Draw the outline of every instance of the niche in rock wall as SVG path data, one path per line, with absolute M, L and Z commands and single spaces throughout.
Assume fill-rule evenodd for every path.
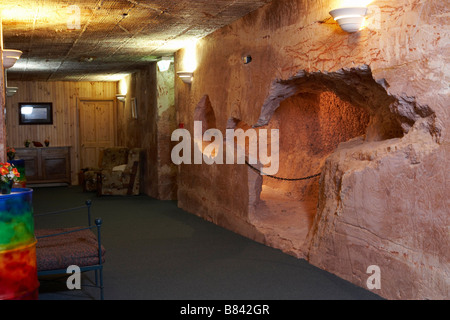
M 279 170 L 275 176 L 263 176 L 260 198 L 255 211 L 251 218 L 252 222 L 267 234 L 276 234 L 286 244 L 276 243 L 275 246 L 282 246 L 285 250 L 294 252 L 301 251 L 301 247 L 313 222 L 316 213 L 319 191 L 320 171 L 326 159 L 337 147 L 340 143 L 356 137 L 365 136 L 370 119 L 369 113 L 364 109 L 342 100 L 334 93 L 330 91 L 298 93 L 280 102 L 279 106 L 272 115 L 268 124 L 262 128 L 279 129 Z M 272 237 L 271 241 L 279 241 Z
M 206 130 L 212 128 L 216 128 L 216 121 L 215 114 L 213 109 L 208 95 L 204 95 L 200 101 L 198 103 L 194 111 L 194 121 L 198 121 L 202 122 L 202 135 L 204 134 Z
M 327 156 L 335 150 L 340 142 L 344 142 L 356 137 L 365 135 L 370 116 L 365 110 L 343 101 L 332 92 L 326 91 L 321 93 L 305 93 L 295 95 L 281 102 L 280 106 L 274 113 L 266 128 L 279 130 L 279 169 L 276 175 L 279 179 L 263 176 L 263 193 L 275 189 L 277 194 L 282 194 L 283 198 L 311 202 L 315 205 L 317 201 L 319 177 L 309 179 L 299 180 L 294 179 L 307 177 L 320 173 L 321 168 Z M 281 179 L 286 178 L 290 180 Z
M 270 93 L 262 107 L 259 120 L 254 127 L 273 129 L 279 129 L 279 169 L 275 177 L 263 176 L 260 196 L 255 202 L 254 210 L 249 215 L 249 220 L 265 235 L 269 245 L 280 248 L 299 257 L 317 211 L 320 177 L 313 175 L 319 174 L 328 156 L 334 152 L 340 143 L 359 137 L 365 141 L 377 141 L 402 137 L 408 128 L 401 116 L 392 111 L 399 101 L 388 95 L 382 83 L 378 83 L 373 78 L 369 67 L 365 66 L 360 68 L 343 70 L 333 73 L 311 73 L 301 72 L 296 76 L 287 80 L 277 80 L 273 83 Z
M 213 136 L 208 134 L 211 130 L 216 128 L 216 121 L 215 114 L 213 109 L 208 95 L 204 95 L 197 105 L 194 111 L 194 126 L 199 123 L 201 123 L 201 130 L 196 130 L 194 127 L 194 132 L 199 131 L 198 136 L 194 135 L 194 147 L 199 149 L 205 154 L 209 157 L 215 157 L 218 146 L 222 141 Z

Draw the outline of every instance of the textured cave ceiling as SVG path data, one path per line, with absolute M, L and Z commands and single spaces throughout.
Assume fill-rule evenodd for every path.
M 3 36 L 4 49 L 15 49 L 23 51 L 23 55 L 12 68 L 7 70 L 7 80 L 61 81 L 91 81 L 116 80 L 124 74 L 129 73 L 163 56 L 171 55 L 191 41 L 201 38 L 272 1 L 269 0 L 153 0 L 149 1 L 129 0 L 115 0 L 111 1 L 101 0 L 1 0 L 0 7 L 2 14 Z

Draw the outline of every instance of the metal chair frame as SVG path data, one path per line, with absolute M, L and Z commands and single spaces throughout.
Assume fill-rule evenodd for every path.
M 100 289 L 100 299 L 104 300 L 103 272 L 102 254 L 101 231 L 102 219 L 100 218 L 95 219 L 95 225 L 92 225 L 91 220 L 91 207 L 92 203 L 91 200 L 87 200 L 84 206 L 76 207 L 68 209 L 57 211 L 39 214 L 34 215 L 34 217 L 38 217 L 55 214 L 59 214 L 82 209 L 87 208 L 88 218 L 88 227 L 82 227 L 68 231 L 62 232 L 41 236 L 36 237 L 37 240 L 44 238 L 52 237 L 96 228 L 97 230 L 98 255 L 98 259 L 99 263 L 94 265 L 84 266 L 80 267 L 80 272 L 95 271 L 95 284 L 96 285 L 92 286 Z M 38 271 L 38 277 L 43 276 L 59 274 L 67 274 L 67 269 L 57 269 L 53 270 L 48 270 Z M 36 250 L 40 250 L 37 247 Z

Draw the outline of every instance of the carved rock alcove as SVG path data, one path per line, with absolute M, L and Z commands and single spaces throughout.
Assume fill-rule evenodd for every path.
M 271 117 L 269 123 L 262 128 L 279 129 L 279 169 L 275 177 L 267 176 L 262 176 L 262 184 L 260 198 L 251 217 L 251 221 L 264 233 L 270 238 L 279 238 L 283 241 L 274 240 L 283 250 L 298 256 L 305 250 L 301 247 L 312 224 L 317 208 L 320 176 L 305 178 L 319 174 L 324 164 L 325 159 L 337 148 L 338 144 L 356 137 L 365 135 L 370 119 L 369 113 L 365 110 L 342 100 L 329 90 L 321 92 L 300 92 L 282 101 Z
M 279 129 L 280 143 L 279 170 L 276 176 L 281 179 L 263 176 L 256 183 L 262 185 L 254 189 L 257 194 L 249 196 L 254 199 L 253 206 L 250 206 L 249 219 L 265 237 L 265 243 L 298 257 L 306 257 L 308 249 L 307 235 L 310 231 L 319 208 L 320 183 L 326 183 L 334 177 L 327 179 L 317 177 L 303 180 L 290 180 L 313 175 L 323 170 L 326 160 L 338 148 L 339 144 L 354 139 L 363 143 L 374 143 L 402 138 L 410 129 L 418 118 L 424 116 L 432 118 L 432 112 L 426 107 L 418 107 L 416 103 L 405 103 L 405 99 L 391 96 L 387 93 L 384 81 L 375 81 L 368 66 L 362 66 L 357 68 L 343 69 L 336 72 L 318 72 L 314 73 L 300 72 L 289 80 L 278 80 L 273 83 L 270 93 L 262 107 L 259 119 L 254 127 Z M 438 132 L 430 119 L 429 126 L 433 132 Z
M 339 70 L 335 72 L 300 72 L 288 80 L 275 80 L 261 110 L 260 116 L 253 127 L 236 117 L 228 118 L 227 128 L 240 129 L 279 129 L 279 171 L 274 175 L 279 178 L 302 178 L 319 172 L 321 176 L 299 181 L 286 181 L 260 175 L 255 169 L 262 169 L 259 162 L 252 168 L 246 165 L 186 165 L 181 172 L 179 194 L 180 207 L 233 231 L 297 257 L 303 258 L 315 266 L 333 273 L 362 287 L 366 287 L 367 267 L 375 265 L 382 269 L 383 283 L 379 295 L 389 298 L 431 298 L 448 296 L 448 279 L 444 257 L 448 257 L 448 213 L 441 200 L 446 198 L 445 175 L 440 168 L 446 157 L 440 150 L 441 134 L 440 122 L 432 108 L 418 103 L 414 97 L 392 94 L 385 80 L 375 80 L 369 67 L 365 65 L 357 68 Z M 194 119 L 204 121 L 203 132 L 217 124 L 209 98 L 205 96 L 196 108 Z M 239 145 L 239 150 L 249 150 L 245 145 Z M 266 141 L 268 150 L 272 141 Z
M 255 127 L 280 129 L 280 168 L 278 176 L 289 178 L 308 176 L 320 171 L 320 177 L 297 182 L 274 180 L 269 177 L 258 177 L 255 173 L 249 181 L 249 221 L 264 237 L 263 243 L 295 256 L 304 258 L 314 265 L 333 273 L 362 287 L 366 287 L 367 268 L 374 265 L 383 271 L 383 285 L 377 293 L 386 298 L 419 298 L 446 297 L 448 280 L 445 263 L 438 258 L 448 256 L 444 238 L 448 224 L 448 214 L 439 203 L 444 190 L 439 186 L 444 184 L 442 174 L 435 170 L 437 162 L 444 160 L 439 150 L 441 131 L 435 112 L 428 106 L 417 103 L 415 98 L 390 94 L 385 80 L 375 81 L 369 66 L 364 66 L 332 72 L 299 73 L 290 79 L 274 81 Z

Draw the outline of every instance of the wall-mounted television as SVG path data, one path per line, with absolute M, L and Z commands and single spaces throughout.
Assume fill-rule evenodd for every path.
M 19 103 L 19 125 L 38 124 L 53 124 L 53 118 L 52 103 Z

